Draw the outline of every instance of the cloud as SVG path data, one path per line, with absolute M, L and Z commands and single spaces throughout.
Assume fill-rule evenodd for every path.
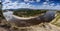
M 37 9 L 55 9 L 60 10 L 60 5 L 59 4 L 55 5 L 55 3 L 48 4 L 50 3 L 48 1 L 47 3 L 48 0 L 45 2 L 42 3 L 42 5 L 33 5 L 29 3 L 25 3 L 25 2 L 18 3 L 18 1 L 15 1 L 13 4 L 10 0 L 6 0 L 2 3 L 3 5 L 3 9 L 2 7 L 3 11 L 5 9 L 15 9 L 22 8 L 26 8 Z M 23 1 L 27 1 L 29 0 L 25 0 Z M 41 0 L 36 0 L 39 1 Z
M 42 0 L 36 0 L 36 2 L 40 2 Z
M 33 5 L 30 5 L 28 2 L 27 4 L 24 2 L 18 3 L 16 0 L 13 4 L 10 0 L 9 3 L 5 2 L 1 3 L 3 4 L 3 9 L 2 7 L 3 11 L 5 9 L 13 9 L 24 8 L 33 8 Z
M 5 2 L 10 2 L 10 0 L 5 0 Z
M 48 2 L 43 2 L 44 5 L 48 4 Z
M 1 3 L 1 0 L 0 1 Z
M 37 6 L 36 9 L 49 9 L 56 10 L 60 10 L 60 4 L 56 4 L 55 6 L 55 3 L 48 4 L 50 3 L 47 2 L 42 2 L 44 3 L 40 6 Z
M 53 6 L 56 4 L 52 3 L 49 5 Z
M 24 2 L 29 2 L 29 0 L 24 0 Z

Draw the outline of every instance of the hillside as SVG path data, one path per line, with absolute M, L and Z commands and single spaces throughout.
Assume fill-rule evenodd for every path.
M 38 21 L 35 20 L 29 20 L 29 21 L 27 21 L 28 23 L 25 24 L 29 24 L 29 22 L 31 23 L 32 25 L 29 26 L 24 26 L 23 28 L 22 25 L 25 25 L 20 23 L 19 25 L 21 25 L 20 27 L 16 25 L 15 25 L 15 23 L 12 23 L 5 20 L 5 19 L 2 19 L 3 18 L 3 16 L 0 16 L 1 17 L 1 23 L 0 23 L 0 31 L 3 30 L 3 31 L 60 31 L 60 28 L 59 27 L 60 25 L 58 25 L 56 26 L 56 24 L 58 24 L 58 22 L 60 21 L 59 19 L 60 19 L 60 17 L 59 17 L 60 13 L 57 12 L 58 15 L 56 16 L 56 18 L 52 20 L 52 21 L 56 19 L 56 21 L 52 22 L 52 24 L 51 23 L 38 23 L 41 22 L 41 21 L 38 20 Z M 15 21 L 17 24 L 18 22 L 16 22 L 16 21 L 19 21 L 17 20 Z M 24 21 L 21 22 L 23 23 Z M 56 21 L 58 21 L 57 23 Z M 37 22 L 37 23 L 34 23 Z M 1 15 L 2 15 L 2 14 Z M 13 21 L 14 22 L 14 21 Z
M 45 13 L 46 11 L 45 10 L 41 11 L 43 10 L 39 10 L 27 9 L 18 9 L 20 10 L 15 10 L 14 9 L 13 14 L 20 17 L 32 17 L 30 16 L 34 17 L 32 16 L 37 16 L 41 14 L 41 13 Z
M 53 19 L 51 23 L 55 25 L 60 27 L 60 11 L 57 11 L 56 14 L 56 18 L 54 20 Z

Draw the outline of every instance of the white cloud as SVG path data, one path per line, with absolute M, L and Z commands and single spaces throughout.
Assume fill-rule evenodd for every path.
M 56 4 L 53 3 L 49 4 L 46 2 L 44 2 L 43 5 L 35 7 L 38 9 L 49 9 L 60 10 L 60 5 L 58 3 L 55 7 L 54 5 Z
M 52 3 L 49 5 L 53 6 L 56 4 Z
M 48 2 L 43 2 L 44 5 L 48 4 Z
M 31 3 L 36 2 L 34 1 L 28 1 Z
M 1 9 L 15 9 L 22 8 L 26 8 L 37 9 L 55 9 L 60 10 L 60 5 L 58 3 L 55 7 L 54 5 L 56 4 L 53 3 L 49 4 L 48 2 L 44 2 L 43 5 L 39 5 L 39 6 L 32 5 L 29 3 L 26 4 L 25 2 L 18 3 L 18 1 L 16 1 L 13 3 L 9 0 L 4 0 L 6 1 L 1 4 L 3 4 L 3 8 Z M 7 3 L 8 2 L 10 3 Z
M 1 3 L 1 0 L 0 1 Z
M 42 0 L 36 0 L 36 2 L 40 2 Z
M 33 6 L 28 3 L 27 4 L 23 2 L 21 3 L 17 3 L 17 1 L 13 3 L 12 2 L 5 4 L 7 2 L 3 2 L 3 8 L 1 9 L 13 9 L 24 8 L 31 8 Z
M 5 0 L 5 2 L 10 2 L 10 0 Z
M 29 2 L 29 0 L 24 0 L 24 2 Z

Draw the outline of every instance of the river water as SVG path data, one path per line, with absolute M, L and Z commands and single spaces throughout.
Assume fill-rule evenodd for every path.
M 11 11 L 6 11 L 8 12 L 3 12 L 3 14 L 7 21 L 14 20 L 15 20 L 17 19 L 12 16 L 13 14 L 13 12 Z M 44 15 L 45 18 L 51 19 L 51 16 L 53 18 L 55 16 L 56 12 L 57 11 L 47 11 Z

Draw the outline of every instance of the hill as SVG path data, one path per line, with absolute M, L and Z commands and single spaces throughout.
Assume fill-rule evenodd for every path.
M 45 10 L 39 10 L 27 9 L 20 9 L 13 11 L 13 14 L 18 16 L 21 17 L 25 17 L 36 16 L 42 14 L 40 13 L 45 13 L 47 11 Z

